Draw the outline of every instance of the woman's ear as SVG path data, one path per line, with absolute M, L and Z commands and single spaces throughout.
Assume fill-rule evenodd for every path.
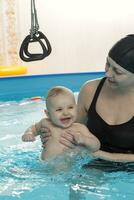
M 44 109 L 44 111 L 47 117 L 49 118 L 49 113 L 47 109 Z

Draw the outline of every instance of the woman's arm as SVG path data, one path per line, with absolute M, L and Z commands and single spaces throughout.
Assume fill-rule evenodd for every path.
M 91 133 L 85 125 L 79 123 L 75 123 L 75 126 L 74 124 L 72 131 L 71 128 L 68 130 L 68 133 L 73 136 L 74 142 L 77 146 L 82 146 L 89 150 L 90 152 L 94 152 L 99 150 L 100 148 L 100 143 L 98 139 L 92 134 Z
M 73 126 L 63 132 L 60 138 L 59 142 L 61 143 L 65 146 L 69 148 L 73 148 L 80 146 L 85 148 L 89 150 L 89 152 L 94 152 L 99 150 L 100 148 L 100 143 L 98 139 L 92 134 L 91 134 L 88 129 L 85 125 L 78 123 L 76 123 L 72 125 Z
M 86 126 L 87 118 L 87 111 L 85 106 L 85 102 L 87 98 L 86 95 L 85 86 L 83 86 L 80 91 L 78 96 L 77 107 L 78 112 L 77 115 L 77 122 L 80 123 L 85 124 Z
M 93 95 L 96 89 L 98 82 L 94 81 L 87 81 L 81 88 L 78 96 L 77 107 L 78 111 L 77 118 L 77 122 L 83 124 L 83 125 L 87 123 L 87 114 L 89 106 L 92 101 Z M 66 132 L 61 135 L 60 142 L 61 143 L 69 148 L 73 148 L 78 144 L 75 144 L 79 141 L 76 142 L 73 135 L 74 131 L 73 130 L 71 135 L 71 132 Z M 85 146 L 92 146 L 90 141 L 93 139 L 93 144 L 95 144 L 94 142 L 95 140 L 95 136 L 88 131 L 88 134 L 85 135 L 87 136 L 82 137 L 81 138 L 82 141 L 84 139 L 83 143 L 85 143 Z M 100 143 L 96 138 L 96 146 L 94 149 L 98 150 L 98 147 Z M 78 136 L 77 140 L 79 140 L 80 139 Z M 89 139 L 89 134 L 90 136 L 90 140 Z M 87 133 L 87 131 L 85 132 Z M 92 134 L 92 138 L 91 136 Z M 85 137 L 85 139 L 83 138 Z
M 104 160 L 116 162 L 134 162 L 134 154 L 117 153 L 113 153 L 107 152 L 100 150 L 97 151 L 93 153 L 92 152 L 92 156 L 96 158 L 100 158 Z

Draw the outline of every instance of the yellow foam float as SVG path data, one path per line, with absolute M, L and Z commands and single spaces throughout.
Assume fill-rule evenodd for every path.
M 27 73 L 27 68 L 23 66 L 0 66 L 0 76 L 13 76 L 25 74 Z

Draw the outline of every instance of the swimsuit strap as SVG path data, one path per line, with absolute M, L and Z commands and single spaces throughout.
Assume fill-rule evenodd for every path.
M 94 96 L 91 104 L 90 108 L 94 108 L 96 104 L 96 102 L 97 100 L 103 85 L 106 79 L 106 77 L 105 77 L 103 78 L 102 78 L 97 88 Z

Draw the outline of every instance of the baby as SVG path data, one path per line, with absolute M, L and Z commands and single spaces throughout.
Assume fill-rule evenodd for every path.
M 21 139 L 25 142 L 34 141 L 36 136 L 41 135 L 41 128 L 48 128 L 52 134 L 46 144 L 45 149 L 42 150 L 41 158 L 44 160 L 57 157 L 59 155 L 63 154 L 63 152 L 69 151 L 69 148 L 65 147 L 64 145 L 60 143 L 61 133 L 62 135 L 65 131 L 69 131 L 73 134 L 71 136 L 73 137 L 74 141 L 78 146 L 82 146 L 88 149 L 91 153 L 96 151 L 100 148 L 100 144 L 98 140 L 95 136 L 91 134 L 85 125 L 78 123 L 75 122 L 77 117 L 77 106 L 75 100 L 75 98 L 73 93 L 70 89 L 60 86 L 59 86 L 52 88 L 48 93 L 48 94 L 46 98 L 46 108 L 45 112 L 47 116 L 47 118 L 43 118 L 37 123 L 26 130 Z

